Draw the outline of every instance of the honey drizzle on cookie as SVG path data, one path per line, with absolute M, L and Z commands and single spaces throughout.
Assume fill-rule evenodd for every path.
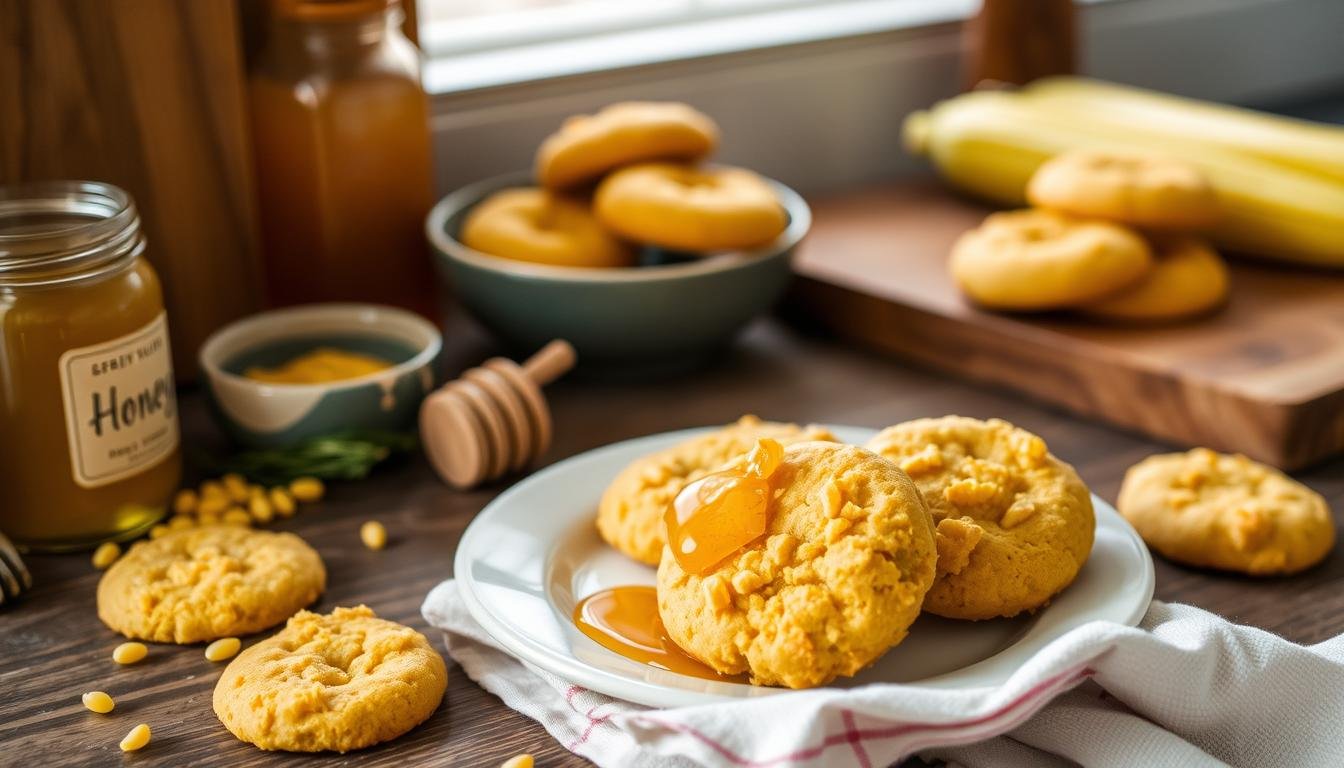
M 768 521 L 768 510 L 773 491 L 770 479 L 783 461 L 783 447 L 777 440 L 762 438 L 747 456 L 745 466 L 711 474 L 687 484 L 668 507 L 664 518 L 669 546 L 678 565 L 687 573 L 702 576 L 764 534 Z
M 743 682 L 740 676 L 722 675 L 685 652 L 670 638 L 659 614 L 655 587 L 629 585 L 602 590 L 581 600 L 575 608 L 573 620 L 580 631 L 604 647 L 630 659 L 662 669 L 699 678 L 736 682 Z

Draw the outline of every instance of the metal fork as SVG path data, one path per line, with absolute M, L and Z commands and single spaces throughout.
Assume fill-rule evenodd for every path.
M 4 605 L 7 601 L 12 602 L 32 587 L 32 580 L 31 575 L 12 543 L 0 532 L 0 606 Z

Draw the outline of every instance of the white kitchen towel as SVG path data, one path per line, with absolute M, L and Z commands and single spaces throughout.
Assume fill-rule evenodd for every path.
M 1234 624 L 1193 606 L 1153 602 L 1139 629 L 1099 621 L 1079 627 L 1051 643 L 998 688 L 970 691 L 930 690 L 899 684 L 878 684 L 852 689 L 818 689 L 680 709 L 651 709 L 596 693 L 523 663 L 505 653 L 470 616 L 451 579 L 431 590 L 421 610 L 428 622 L 444 631 L 449 654 L 473 680 L 514 709 L 540 722 L 563 746 L 603 767 L 728 766 L 755 768 L 794 766 L 886 766 L 914 754 L 970 766 L 1251 766 L 1342 766 L 1344 757 L 1344 635 L 1313 646 L 1299 646 L 1262 630 Z

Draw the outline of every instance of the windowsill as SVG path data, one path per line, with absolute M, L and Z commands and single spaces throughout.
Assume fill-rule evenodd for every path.
M 853 0 L 824 5 L 791 8 L 496 49 L 430 57 L 424 68 L 424 86 L 430 95 L 455 94 L 523 83 L 774 47 L 929 26 L 963 19 L 977 8 L 980 0 Z M 433 29 L 426 29 L 425 48 L 434 51 Z

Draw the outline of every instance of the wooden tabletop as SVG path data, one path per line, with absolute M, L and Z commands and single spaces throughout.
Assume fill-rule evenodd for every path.
M 444 704 L 425 724 L 394 742 L 352 755 L 309 758 L 263 752 L 235 740 L 211 712 L 211 692 L 222 667 L 204 662 L 200 647 L 153 646 L 147 662 L 119 669 L 109 657 L 119 639 L 95 618 L 96 574 L 85 555 L 28 557 L 38 585 L 24 601 L 0 614 L 0 764 L 176 766 L 194 764 L 249 766 L 289 764 L 459 766 L 495 766 L 519 752 L 532 752 L 543 766 L 585 765 L 554 742 L 538 724 L 506 708 L 450 664 L 450 685 Z M 1167 446 L 1071 417 L 1013 396 L 912 369 L 770 319 L 754 325 L 713 367 L 681 377 L 643 383 L 599 383 L 571 377 L 549 388 L 556 421 L 556 438 L 548 463 L 624 438 L 684 427 L 727 422 L 749 411 L 768 418 L 880 427 L 914 417 L 955 413 L 978 417 L 1000 416 L 1043 436 L 1056 454 L 1073 463 L 1095 492 L 1113 501 L 1127 466 Z M 419 459 L 380 472 L 364 482 L 334 486 L 324 501 L 276 527 L 296 531 L 315 546 L 328 564 L 330 584 L 317 609 L 365 602 L 381 615 L 420 628 L 441 651 L 441 635 L 427 627 L 418 610 L 428 589 L 449 576 L 456 543 L 472 518 L 503 486 L 463 494 L 447 489 Z M 1157 598 L 1189 602 L 1301 642 L 1316 642 L 1344 631 L 1344 558 L 1337 549 L 1323 565 L 1295 578 L 1260 580 L 1217 575 L 1157 562 Z M 469 323 L 455 319 L 449 322 L 448 371 L 457 371 L 496 352 Z M 218 443 L 199 394 L 183 393 L 184 446 L 207 447 Z M 1338 518 L 1344 511 L 1344 459 L 1298 475 L 1330 500 Z M 116 744 L 134 723 L 151 723 L 155 739 L 145 751 L 124 758 Z M 363 549 L 356 530 L 371 517 L 384 521 L 391 537 L 386 551 Z M 80 704 L 81 692 L 106 689 L 118 700 L 114 716 L 89 714 Z

